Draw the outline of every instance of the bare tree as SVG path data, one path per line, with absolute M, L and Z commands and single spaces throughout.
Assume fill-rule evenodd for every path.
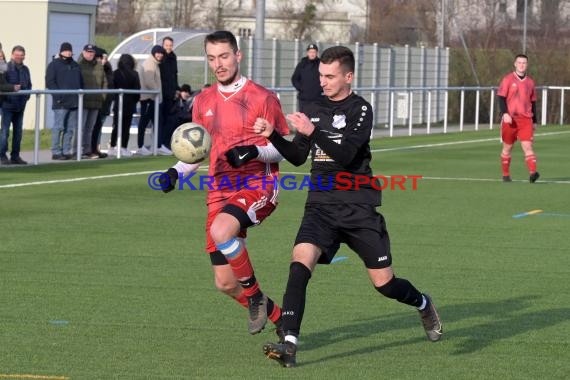
M 205 16 L 203 19 L 202 26 L 208 29 L 217 30 L 225 29 L 224 28 L 225 25 L 223 17 L 224 13 L 224 9 L 228 9 L 233 0 L 217 0 L 215 5 L 212 7 L 212 1 L 202 0 L 202 4 L 201 6 L 205 11 Z
M 324 2 L 321 0 L 314 0 L 306 3 L 302 9 L 298 8 L 291 2 L 283 2 L 279 3 L 279 13 L 286 16 L 289 22 L 285 23 L 285 27 L 283 33 L 286 38 L 294 39 L 295 38 L 302 40 L 312 40 L 312 34 L 316 31 L 318 27 L 317 23 L 318 15 L 322 10 L 319 6 Z
M 173 15 L 173 23 L 175 27 L 184 28 L 190 28 L 195 27 L 194 22 L 194 16 L 199 4 L 199 0 L 175 0 L 174 4 Z
M 148 2 L 143 0 L 117 0 L 117 12 L 115 25 L 117 26 L 117 31 L 128 35 L 140 30 L 142 24 L 141 20 Z

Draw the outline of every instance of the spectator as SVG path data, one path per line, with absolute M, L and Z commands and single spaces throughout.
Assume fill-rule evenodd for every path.
M 179 95 L 170 110 L 167 116 L 167 131 L 169 136 L 171 136 L 176 128 L 182 124 L 193 121 L 191 113 L 194 100 L 194 94 L 191 89 L 191 86 L 187 84 L 183 84 L 180 88 Z M 170 148 L 170 142 L 169 140 L 167 147 Z
M 298 91 L 298 104 L 300 112 L 304 112 L 306 104 L 322 99 L 322 89 L 320 85 L 319 72 L 319 66 L 320 60 L 318 56 L 318 48 L 316 44 L 312 43 L 308 45 L 306 52 L 306 57 L 303 57 L 296 67 L 291 79 L 293 85 Z
M 164 48 L 160 45 L 156 45 L 151 49 L 151 53 L 145 61 L 139 71 L 140 82 L 142 90 L 157 90 L 161 91 L 158 97 L 159 106 L 162 101 L 162 92 L 161 75 L 159 65 L 163 59 L 165 52 Z M 145 130 L 149 123 L 154 120 L 155 98 L 155 94 L 141 94 L 140 100 L 141 104 L 140 117 L 138 125 L 138 134 L 137 139 L 138 149 L 135 153 L 142 156 L 147 156 L 153 154 L 144 145 Z M 160 135 L 158 126 L 155 126 L 156 132 Z M 162 143 L 159 136 L 158 144 Z M 159 152 L 159 154 L 164 154 L 168 152 Z
M 174 43 L 172 38 L 168 36 L 163 38 L 162 42 L 162 46 L 165 50 L 165 54 L 160 66 L 163 100 L 161 108 L 161 114 L 158 140 L 159 153 L 164 154 L 172 154 L 169 148 L 171 136 L 173 131 L 170 127 L 169 119 L 170 113 L 175 103 L 179 99 L 178 82 L 178 76 L 177 57 L 173 50 Z
M 98 155 L 99 158 L 106 158 L 107 154 L 100 151 L 100 140 L 102 127 L 110 113 L 111 106 L 113 101 L 113 94 L 105 94 L 103 104 L 98 114 L 93 130 L 91 142 L 91 152 Z M 107 50 L 96 47 L 95 59 L 96 59 L 98 63 L 102 65 L 107 83 L 107 89 L 114 89 L 113 80 L 113 70 L 108 58 Z
M 113 81 L 115 88 L 126 89 L 140 90 L 141 86 L 138 72 L 135 70 L 136 66 L 136 62 L 132 55 L 128 54 L 122 54 L 118 62 L 118 69 L 113 72 Z M 121 147 L 121 156 L 127 157 L 132 155 L 127 148 L 129 140 L 130 129 L 133 117 L 137 104 L 140 99 L 140 94 L 123 94 L 122 120 Z M 119 95 L 115 95 L 113 110 L 113 126 L 110 144 L 109 155 L 117 155 L 117 144 L 119 113 Z
M 28 164 L 20 156 L 20 146 L 22 138 L 23 118 L 26 104 L 30 97 L 29 95 L 13 96 L 8 95 L 4 97 L 1 106 L 3 115 L 2 119 L 0 137 L 0 158 L 2 164 Z M 7 83 L 15 86 L 19 85 L 21 90 L 30 90 L 32 87 L 30 71 L 27 66 L 23 64 L 25 57 L 25 48 L 17 44 L 12 50 L 11 59 L 7 66 L 4 76 Z M 12 143 L 12 148 L 9 162 L 7 156 L 10 125 L 11 123 L 13 130 Z
M 92 151 L 91 143 L 94 128 L 99 112 L 103 105 L 104 98 L 104 94 L 85 94 L 83 104 L 82 147 L 82 158 L 99 158 L 98 154 Z M 103 67 L 95 60 L 96 47 L 91 44 L 86 44 L 78 61 L 83 79 L 84 83 L 84 89 L 107 89 L 107 82 Z
M 77 129 L 78 115 L 78 96 L 75 94 L 52 94 L 53 99 L 52 108 L 54 111 L 54 124 L 52 128 L 52 145 L 51 147 L 53 160 L 69 160 L 72 156 L 72 141 Z M 48 66 L 46 72 L 46 87 L 51 90 L 59 90 L 70 89 L 77 90 L 83 88 L 83 80 L 80 67 L 77 62 L 73 60 L 72 44 L 65 42 L 61 44 L 59 55 Z
M 7 69 L 7 64 L 5 59 L 5 55 L 2 49 L 2 45 L 0 42 L 0 92 L 11 92 L 18 91 L 20 87 L 19 85 L 12 85 L 6 82 L 5 73 Z M 1 105 L 3 100 L 3 95 L 0 94 L 0 121 L 2 118 L 2 109 Z M 6 162 L 4 163 L 9 163 L 6 157 Z

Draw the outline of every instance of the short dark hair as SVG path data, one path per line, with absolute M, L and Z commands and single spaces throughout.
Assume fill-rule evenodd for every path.
M 223 30 L 219 30 L 221 31 L 216 31 L 207 35 L 204 40 L 204 49 L 207 43 L 229 43 L 234 53 L 238 51 L 238 46 L 236 38 L 233 33 Z
M 516 61 L 519 58 L 523 58 L 527 60 L 528 62 L 528 56 L 524 54 L 518 54 L 516 55 L 514 60 Z
M 173 43 L 174 42 L 172 37 L 168 36 L 165 36 L 162 40 L 163 43 L 167 40 Z
M 25 53 L 25 49 L 24 47 L 20 45 L 17 45 L 13 47 L 12 52 L 13 54 L 16 51 L 21 51 L 19 52 Z
M 338 60 L 340 66 L 344 69 L 344 72 L 354 72 L 355 68 L 355 61 L 353 53 L 350 49 L 344 46 L 335 46 L 325 49 L 321 56 L 320 61 L 325 64 L 330 64 Z

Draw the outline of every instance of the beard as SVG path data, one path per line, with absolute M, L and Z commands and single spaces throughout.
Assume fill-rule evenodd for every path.
M 230 77 L 230 78 L 224 81 L 219 81 L 220 84 L 224 86 L 226 86 L 232 84 L 235 80 L 238 74 L 238 70 L 235 70 L 233 74 Z

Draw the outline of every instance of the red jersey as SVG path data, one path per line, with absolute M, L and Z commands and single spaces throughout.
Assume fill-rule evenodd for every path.
M 506 98 L 508 113 L 511 117 L 526 117 L 531 118 L 533 117 L 532 108 L 532 102 L 536 102 L 537 99 L 535 89 L 535 81 L 527 75 L 522 79 L 519 78 L 515 71 L 503 77 L 498 90 L 497 95 Z
M 273 187 L 267 184 L 274 178 L 278 179 L 278 163 L 264 163 L 255 159 L 250 161 L 238 168 L 233 168 L 227 161 L 224 153 L 235 146 L 248 145 L 266 146 L 268 142 L 266 138 L 253 132 L 253 126 L 257 118 L 265 118 L 281 136 L 288 134 L 289 130 L 278 99 L 274 93 L 244 77 L 238 81 L 230 86 L 238 89 L 233 92 L 222 92 L 223 86 L 216 85 L 203 89 L 199 95 L 195 98 L 192 115 L 192 121 L 205 127 L 212 137 L 212 147 L 209 158 L 209 176 L 213 179 L 207 200 L 208 204 L 229 198 L 239 190 L 239 184 L 242 184 L 241 188 L 245 188 L 245 178 L 250 176 L 246 183 L 250 188 L 255 186 L 273 193 Z

